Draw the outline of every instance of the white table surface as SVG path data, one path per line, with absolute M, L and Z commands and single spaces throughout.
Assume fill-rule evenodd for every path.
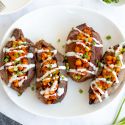
M 36 116 L 25 111 L 16 106 L 7 96 L 2 87 L 0 83 L 0 112 L 1 112 L 13 119 L 25 125 L 71 125 L 110 125 L 112 122 L 114 118 L 123 97 L 125 97 L 125 86 L 124 88 L 114 101 L 109 104 L 111 105 L 108 105 L 102 109 L 96 112 L 86 116 L 78 118 L 68 119 L 50 119 L 42 117 Z M 35 9 L 50 5 L 59 5 L 57 4 L 66 5 L 75 5 L 93 9 L 98 11 L 109 18 L 117 24 L 124 34 L 125 34 L 125 6 L 117 7 L 108 6 L 104 5 L 99 1 L 101 0 L 33 0 L 33 1 L 29 6 L 18 12 L 10 15 L 0 16 L 0 40 L 1 40 L 4 34 L 11 24 L 17 19 L 23 15 Z M 125 116 L 125 105 L 123 108 L 123 113 L 122 111 L 121 117 Z M 107 29 L 108 31 L 108 26 Z

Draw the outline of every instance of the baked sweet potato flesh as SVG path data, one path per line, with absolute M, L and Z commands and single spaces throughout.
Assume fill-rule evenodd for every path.
M 125 79 L 125 75 L 124 77 L 125 71 L 125 67 L 124 63 L 125 59 L 125 47 L 123 43 L 122 44 L 111 47 L 106 51 L 100 64 L 100 66 L 97 77 L 96 78 L 93 82 L 92 80 L 91 86 L 89 92 L 89 103 L 92 104 L 96 103 L 101 102 L 117 89 L 120 85 Z
M 3 48 L 0 54 L 0 74 L 3 81 L 9 86 L 15 90 L 19 93 L 22 94 L 26 88 L 30 85 L 32 79 L 33 79 L 35 71 L 35 65 L 34 50 L 34 45 L 29 39 L 25 38 L 21 29 L 15 29 L 12 33 L 11 37 L 8 39 L 10 39 Z
M 102 56 L 102 41 L 99 34 L 92 29 L 94 28 L 89 27 L 85 24 L 82 24 L 72 29 L 68 36 L 67 41 L 66 48 L 65 53 L 66 51 L 65 61 L 64 59 L 67 68 L 67 72 L 70 77 L 74 80 L 78 82 L 82 82 L 86 80 L 94 77 L 96 73 L 98 68 L 97 67 L 97 63 L 95 62 L 100 61 L 100 60 Z
M 36 46 L 36 58 L 37 56 L 36 67 L 37 78 L 36 89 L 38 98 L 43 102 L 47 104 L 54 104 L 58 102 L 61 102 L 65 95 L 67 90 L 67 78 L 65 76 L 65 66 L 63 64 L 63 59 L 64 57 L 58 52 L 57 51 L 54 47 L 42 40 L 38 42 L 37 42 L 35 46 Z

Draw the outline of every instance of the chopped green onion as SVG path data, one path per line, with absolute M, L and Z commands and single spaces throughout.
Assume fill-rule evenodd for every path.
M 62 45 L 62 48 L 65 48 L 65 45 Z
M 110 34 L 109 36 L 108 34 L 106 37 L 107 40 L 110 40 L 111 38 Z
M 14 55 L 17 59 L 19 57 L 18 53 L 15 53 Z
M 73 75 L 74 79 L 79 80 L 81 79 L 81 75 L 74 75 L 74 77 Z
M 65 76 L 62 74 L 60 76 L 64 81 Z
M 96 42 L 93 40 L 92 44 L 95 45 L 96 45 Z
M 22 94 L 23 93 L 18 93 L 18 96 L 21 96 Z
M 60 42 L 62 40 L 58 39 L 57 42 Z
M 85 42 L 88 42 L 90 40 L 87 38 L 85 38 Z
M 83 92 L 83 90 L 81 89 L 79 89 L 79 93 L 82 94 Z
M 9 56 L 5 56 L 4 58 L 4 62 L 6 62 L 6 64 L 9 60 Z
M 122 48 L 121 52 L 124 53 L 125 52 L 125 48 Z
M 23 75 L 23 72 L 19 71 L 18 70 L 17 75 Z
M 69 64 L 68 63 L 64 64 L 66 65 L 66 70 L 69 71 Z
M 32 85 L 31 90 L 34 91 L 35 89 L 34 85 L 33 87 Z
M 87 51 L 84 55 L 83 53 L 83 58 L 87 58 L 86 59 L 90 56 L 88 56 L 88 53 Z
M 14 71 L 18 71 L 18 67 L 14 66 Z

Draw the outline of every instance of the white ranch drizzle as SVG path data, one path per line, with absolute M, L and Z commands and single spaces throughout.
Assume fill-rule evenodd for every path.
M 38 54 L 39 53 L 46 52 L 51 52 L 55 54 L 53 55 L 57 54 L 57 50 L 53 50 L 51 51 L 47 49 L 48 50 L 41 49 L 40 50 L 36 50 Z
M 24 48 L 28 47 L 24 45 L 20 45 L 20 46 L 8 48 L 3 48 L 3 52 L 8 52 L 12 51 L 16 49 L 21 49 L 22 47 L 26 47 Z M 16 50 L 19 51 L 21 50 Z M 22 49 L 21 51 L 23 51 Z
M 46 66 L 48 68 L 56 68 L 57 67 L 57 63 L 55 63 L 51 64 L 43 65 Z
M 25 72 L 26 72 L 30 69 L 36 66 L 34 65 L 36 64 L 28 64 L 30 65 L 24 64 L 19 64 L 15 66 L 10 66 L 6 68 L 8 69 L 21 67 L 22 67 L 26 68 L 22 71 Z
M 48 76 L 52 76 L 52 73 L 60 69 L 66 69 L 66 67 L 65 66 L 61 66 L 57 67 L 58 66 L 57 63 L 44 65 L 45 62 L 52 59 L 57 53 L 57 50 L 51 50 L 53 51 L 48 50 L 40 49 L 42 50 L 37 50 L 36 49 L 37 53 L 48 52 L 52 52 L 53 53 L 52 56 L 50 56 L 40 64 L 43 65 L 47 67 L 50 67 L 51 69 L 51 70 L 46 72 L 42 77 L 38 78 L 37 77 L 37 82 L 43 81 L 51 79 L 50 77 L 49 79 Z M 61 88 L 58 88 L 58 82 L 59 81 L 55 80 L 59 78 L 59 76 L 57 76 L 52 78 L 54 80 L 54 81 L 51 87 L 49 88 L 44 89 L 46 90 L 41 90 L 40 93 L 42 96 L 43 94 L 45 98 L 48 98 L 52 96 L 58 96 L 56 95 L 61 96 L 64 92 L 59 89 Z M 55 91 L 57 90 L 57 93 L 51 94 L 52 93 Z M 66 80 L 65 76 L 63 80 L 65 80 L 66 82 L 67 78 Z M 60 81 L 61 79 L 62 81 L 61 77 L 60 75 Z
M 10 65 L 14 64 L 15 61 L 17 61 L 21 61 L 20 60 L 25 57 L 28 58 L 33 58 L 33 53 L 28 53 L 27 55 L 23 56 L 20 57 L 15 59 L 16 60 L 5 64 L 5 66 L 12 66 Z
M 68 39 L 67 44 L 73 43 L 73 42 L 77 44 L 79 44 L 86 48 L 86 49 L 90 50 L 90 48 L 83 43 L 82 40 L 69 40 Z M 90 45 L 90 42 L 86 42 L 89 43 Z
M 66 67 L 64 66 L 60 66 L 58 67 L 46 72 L 41 78 L 37 78 L 37 81 L 40 82 L 41 81 L 54 72 L 60 69 L 66 69 Z
M 18 87 L 22 86 L 22 84 L 27 78 L 27 76 L 23 76 L 19 77 L 18 76 L 13 74 L 13 75 L 9 81 L 8 86 L 10 87 L 13 81 L 18 80 L 20 80 L 18 84 L 20 86 Z
M 40 49 L 41 50 L 37 49 L 36 50 L 37 53 L 48 52 L 52 52 L 53 54 L 54 55 L 50 56 L 45 60 L 41 63 L 41 66 L 46 62 L 49 60 L 50 60 L 57 54 L 57 50 L 52 50 L 50 51 L 47 49 L 48 50 Z
M 64 88 L 58 88 L 57 92 L 58 96 L 59 96 L 63 95 L 64 91 Z
M 13 64 L 16 62 L 14 61 L 19 61 L 23 58 L 25 57 L 28 58 L 33 58 L 33 53 L 28 53 L 27 55 L 23 56 L 21 56 L 17 58 L 13 61 L 9 62 L 4 65 L 0 67 L 0 70 L 3 70 L 4 68 L 8 69 L 13 68 L 17 69 L 19 66 L 24 67 L 26 68 L 21 72 L 26 72 L 30 69 L 36 66 L 34 65 L 36 64 L 27 64 L 29 65 L 25 64 L 19 64 L 15 66 Z M 20 76 L 20 78 L 17 74 L 13 74 L 11 78 L 9 80 L 8 86 L 10 87 L 13 82 L 13 81 L 18 80 L 19 80 L 18 83 L 19 87 L 21 87 L 24 81 L 27 80 L 27 76 Z M 29 46 L 25 45 L 21 45 L 21 44 L 25 44 L 28 42 L 17 41 L 20 42 L 20 45 L 16 47 L 7 48 L 3 48 L 3 52 L 9 53 L 7 52 L 13 52 L 24 53 L 24 51 L 22 50 L 18 50 L 16 49 L 21 49 L 22 47 L 26 47 L 25 48 Z M 15 41 L 15 38 L 13 37 L 10 39 L 13 41 Z
M 104 46 L 99 42 L 101 41 L 99 41 L 93 37 L 91 38 L 97 43 L 93 46 L 102 47 Z M 76 28 L 72 28 L 75 30 L 79 32 L 80 33 L 81 33 L 87 37 L 90 37 L 90 35 L 82 31 L 75 27 Z
M 88 62 L 91 67 L 92 67 L 94 71 L 97 71 L 98 69 L 94 64 L 88 61 L 88 60 L 81 57 L 83 54 L 81 53 L 71 52 L 67 52 L 66 54 L 67 58 L 69 56 L 74 56 L 86 62 Z M 88 71 L 89 71 L 89 70 L 88 69 Z
M 112 82 L 107 80 L 104 78 L 97 78 L 96 80 L 91 83 L 91 88 L 92 88 L 93 91 L 96 95 L 100 102 L 102 102 L 102 99 L 100 95 L 96 92 L 95 91 L 93 87 L 92 86 L 95 85 L 96 86 L 96 90 L 97 88 L 99 92 L 103 95 L 104 95 L 105 98 L 109 97 L 108 96 L 108 92 L 107 91 L 103 92 L 102 93 L 102 89 L 100 92 L 100 89 L 96 83 L 96 82 L 101 81 L 103 81 L 107 83 L 107 84 L 111 84 Z M 123 60 L 123 56 L 124 55 L 120 54 L 120 50 L 123 46 L 125 43 L 123 42 L 124 43 L 120 44 L 118 48 L 116 49 L 118 50 L 114 50 L 114 48 L 112 47 L 107 50 L 107 52 L 111 52 L 115 53 L 115 56 L 118 56 L 120 60 L 120 62 L 122 65 L 121 69 L 124 68 L 125 68 L 125 67 L 122 60 Z M 104 68 L 108 70 L 109 71 L 111 71 L 114 76 L 116 80 L 115 84 L 116 83 L 119 84 L 119 82 L 116 72 L 111 70 L 111 69 L 106 66 L 107 65 L 102 64 Z M 119 66 L 115 65 L 114 66 L 113 64 L 108 66 L 112 67 L 117 67 Z
M 82 69 L 69 69 L 68 72 L 77 73 L 75 74 L 85 75 L 84 71 L 85 72 L 86 72 L 90 73 L 94 75 L 96 73 L 94 71 L 90 71 L 84 68 L 80 68 Z

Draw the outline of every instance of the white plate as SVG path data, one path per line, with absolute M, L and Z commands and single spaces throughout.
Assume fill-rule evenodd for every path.
M 102 0 L 100 0 L 103 4 L 107 5 L 111 6 L 109 5 L 114 6 L 121 6 L 125 5 L 125 0 L 119 0 L 119 2 L 118 3 L 114 3 L 108 4 Z
M 104 46 L 104 52 L 110 45 L 114 45 L 120 42 L 124 41 L 123 35 L 122 35 L 120 31 L 115 24 L 108 19 L 101 15 L 96 12 L 82 8 L 78 7 L 70 6 L 49 6 L 51 7 L 42 8 L 33 12 L 30 13 L 22 17 L 13 24 L 6 33 L 2 41 L 2 46 L 4 45 L 11 32 L 14 28 L 21 28 L 23 31 L 26 37 L 30 38 L 34 42 L 38 40 L 43 38 L 45 40 L 49 42 L 53 45 L 62 53 L 64 53 L 64 51 L 62 47 L 65 43 L 68 34 L 72 27 L 76 26 L 83 23 L 87 23 L 88 25 L 92 27 L 98 32 L 99 32 L 103 40 Z M 73 82 L 69 77 L 68 90 L 66 96 L 62 102 L 54 105 L 46 105 L 40 102 L 36 97 L 35 92 L 31 91 L 31 89 L 30 88 L 26 90 L 23 95 L 19 97 L 16 92 L 11 89 L 4 84 L 3 85 L 5 91 L 11 100 L 20 107 L 30 112 L 40 116 L 52 117 L 57 118 L 61 117 L 62 118 L 67 118 L 75 116 L 82 116 L 95 111 L 102 108 L 106 105 L 108 104 L 117 96 L 122 87 L 122 85 L 119 90 L 115 92 L 111 97 L 100 104 L 90 106 L 88 103 L 89 102 L 88 97 L 88 92 L 91 79 L 87 81 L 82 84 L 80 84 Z M 112 40 L 108 41 L 104 37 L 109 34 L 112 36 Z M 81 87 L 84 91 L 83 95 L 82 93 L 80 95 L 79 90 Z M 56 40 L 60 38 L 61 42 L 59 44 Z
M 25 7 L 29 4 L 30 4 L 32 0 L 0 0 L 1 1 L 3 2 L 5 6 L 6 6 L 4 10 L 0 12 L 0 15 L 3 15 L 13 13 L 18 11 L 19 10 L 20 10 Z

